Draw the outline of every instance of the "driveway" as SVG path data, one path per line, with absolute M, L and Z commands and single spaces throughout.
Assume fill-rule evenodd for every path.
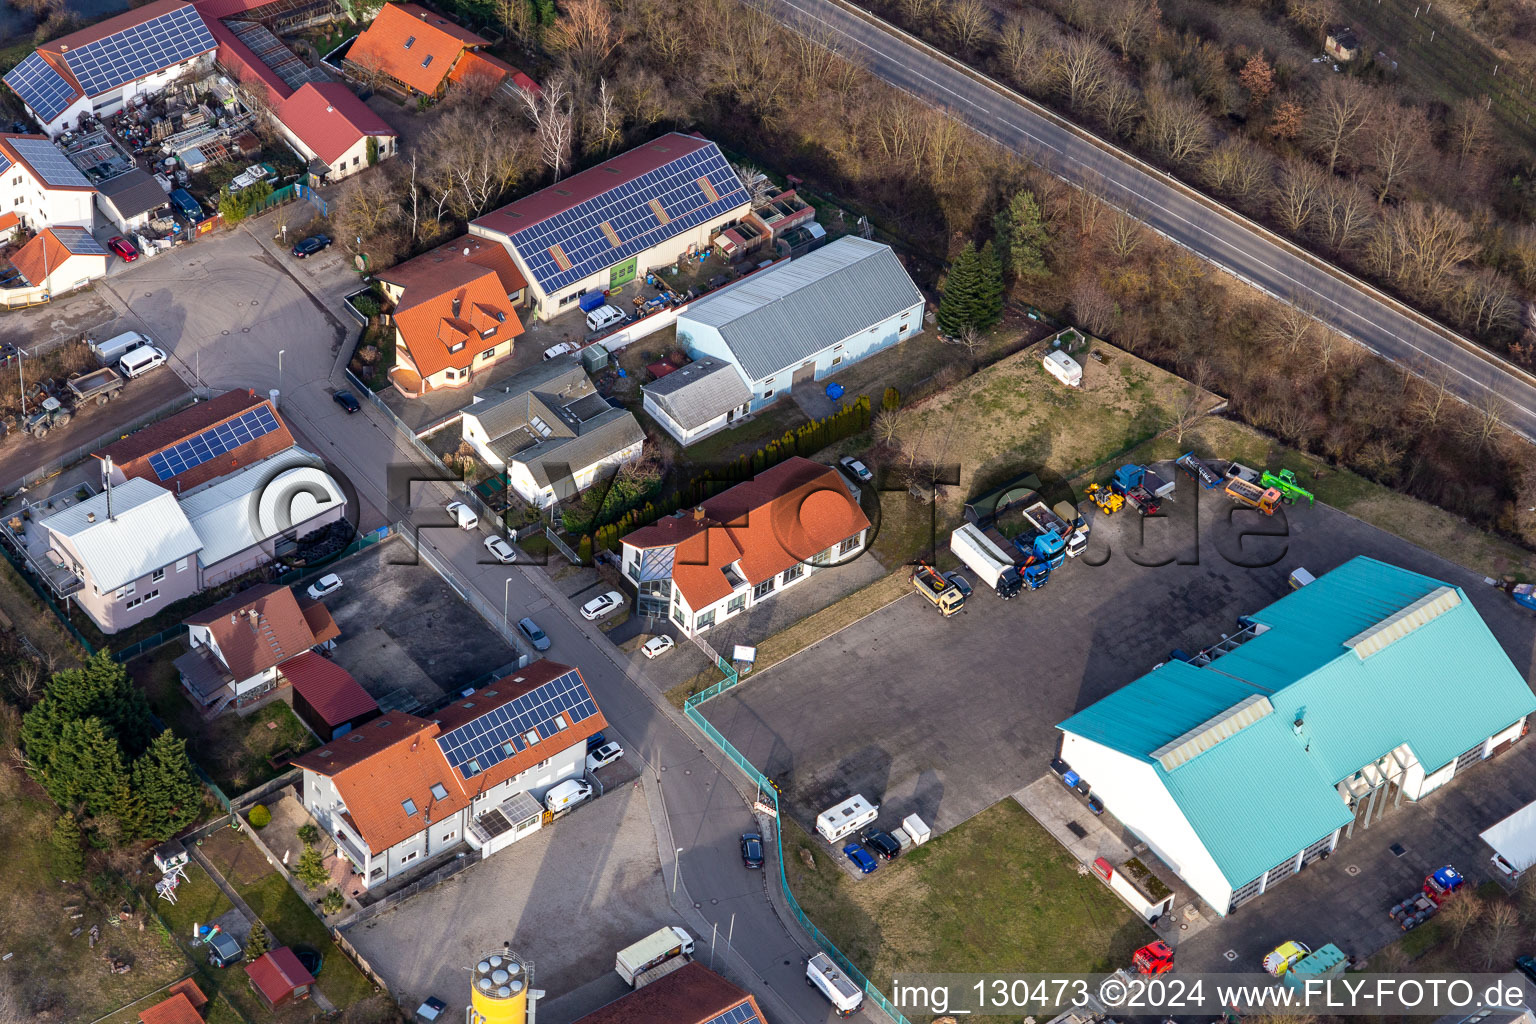
M 1234 631 L 1236 619 L 1285 595 L 1289 570 L 1301 565 L 1319 574 L 1360 553 L 1463 585 L 1517 666 L 1529 675 L 1533 661 L 1530 615 L 1472 573 L 1327 507 L 1288 509 L 1263 527 L 1289 528 L 1289 537 L 1236 539 L 1231 504 L 1181 480 L 1176 501 L 1164 506 L 1169 518 L 1146 521 L 1146 542 L 1136 536 L 1144 522 L 1131 513 L 1095 518 L 1088 554 L 1059 568 L 1046 587 L 1005 602 L 980 587 L 959 616 L 944 620 L 914 593 L 708 703 L 704 713 L 745 756 L 783 786 L 791 814 L 809 828 L 818 812 L 856 792 L 891 809 L 890 821 L 914 812 L 944 831 L 1035 780 L 1058 747 L 1057 723 L 1149 670 L 1175 647 L 1198 651 Z M 1258 529 L 1256 513 L 1239 513 L 1241 528 Z

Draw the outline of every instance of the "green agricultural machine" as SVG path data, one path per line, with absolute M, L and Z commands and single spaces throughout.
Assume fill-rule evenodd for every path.
M 1311 507 L 1315 500 L 1313 493 L 1300 486 L 1293 471 L 1282 468 L 1277 475 L 1268 471 L 1263 472 L 1261 479 L 1261 487 L 1280 489 L 1284 503 L 1292 504 L 1298 499 L 1305 499 Z

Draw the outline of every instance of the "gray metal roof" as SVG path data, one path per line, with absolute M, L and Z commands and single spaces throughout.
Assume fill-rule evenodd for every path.
M 504 454 L 496 443 L 491 449 L 506 459 L 523 463 L 541 488 L 569 478 L 573 473 L 592 465 L 644 439 L 644 432 L 633 414 L 626 410 L 610 408 L 604 413 L 580 424 L 580 432 L 574 436 L 552 438 L 523 449 Z
M 662 378 L 643 387 L 643 392 L 654 400 L 673 420 L 686 430 L 695 429 L 751 400 L 752 393 L 736 365 L 711 357 L 704 357 L 676 370 Z
M 106 198 L 122 217 L 129 218 L 155 210 L 169 203 L 169 196 L 156 182 L 154 178 L 141 169 L 136 168 L 123 174 L 107 180 L 98 187 L 99 192 Z
M 90 581 L 100 592 L 109 592 L 201 550 L 202 543 L 171 492 L 142 478 L 133 478 L 113 487 L 110 493 L 112 518 L 107 518 L 108 494 L 98 494 L 43 520 L 40 525 L 51 532 L 68 539 L 80 559 Z
M 717 327 L 747 376 L 754 382 L 799 365 L 817 353 L 923 301 L 920 293 L 890 247 L 855 236 L 846 236 L 802 257 L 764 270 L 699 301 L 679 319 L 678 334 L 685 334 L 689 322 Z
M 575 356 L 563 356 L 542 362 L 475 394 L 473 404 L 464 410 L 464 415 L 477 419 L 489 438 L 494 440 L 527 424 L 529 420 L 528 396 L 536 395 L 548 405 L 563 406 L 572 400 L 595 392 L 590 379 Z M 548 423 L 553 429 L 560 426 L 558 419 Z

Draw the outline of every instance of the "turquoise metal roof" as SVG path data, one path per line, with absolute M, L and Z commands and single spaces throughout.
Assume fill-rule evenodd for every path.
M 1230 883 L 1240 886 L 1353 818 L 1335 786 L 1405 743 L 1429 773 L 1536 709 L 1536 697 L 1461 590 L 1445 596 L 1446 583 L 1360 556 L 1250 617 L 1269 629 L 1204 667 L 1168 662 L 1061 723 L 1058 727 L 1151 764 Z M 1153 754 L 1253 695 L 1268 697 L 1275 712 L 1210 743 L 1170 769 Z M 1444 596 L 1428 620 L 1390 632 L 1390 640 L 1363 658 L 1346 643 L 1439 592 Z M 1463 680 L 1476 680 L 1476 688 L 1456 687 Z

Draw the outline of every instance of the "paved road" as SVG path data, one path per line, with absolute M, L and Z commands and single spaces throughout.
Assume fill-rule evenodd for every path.
M 322 455 L 347 475 L 372 513 L 364 519 L 406 520 L 420 527 L 421 543 L 432 545 L 495 608 L 507 602 L 510 618 L 532 613 L 553 641 L 552 655 L 579 667 L 611 724 L 626 739 L 628 754 L 659 779 L 672 837 L 660 836 L 664 879 L 672 887 L 675 862 L 680 865 L 680 899 L 691 899 L 706 922 L 718 925 L 722 967 L 727 931 L 734 928 L 734 948 L 766 986 L 749 984 L 773 1020 L 817 1022 L 833 1019 L 828 1003 L 804 984 L 801 947 L 772 910 L 764 885 L 764 872 L 746 871 L 740 863 L 737 836 L 755 825 L 745 801 L 704 752 L 701 739 L 678 724 L 653 692 L 631 676 L 627 658 L 550 586 L 542 570 L 502 566 L 490 561 L 482 546 L 485 533 L 450 529 L 441 507 L 450 498 L 446 484 L 419 486 L 412 508 L 403 508 L 390 488 L 387 467 L 420 465 L 415 451 L 398 443 L 392 427 L 367 403 L 359 414 L 347 415 L 331 400 L 340 376 L 343 329 L 338 298 L 356 284 L 339 255 L 298 263 L 257 242 L 256 226 L 161 256 L 110 284 L 116 306 L 128 308 L 127 321 L 163 340 L 179 373 L 217 388 L 255 387 L 259 392 L 278 386 L 277 350 L 284 349 L 281 410 Z M 683 853 L 675 859 L 666 845 L 674 840 Z M 742 976 L 739 959 L 730 973 Z
M 1343 333 L 1411 371 L 1443 367 L 1457 392 L 1477 406 L 1491 391 L 1509 403 L 1508 425 L 1529 439 L 1536 440 L 1536 388 L 1412 320 L 1380 298 L 1367 294 L 1286 250 L 1250 226 L 1221 215 L 1142 170 L 1126 158 L 1101 148 L 1059 125 L 1022 99 L 1016 100 L 948 64 L 920 44 L 832 0 L 760 0 L 764 11 L 793 27 L 808 25 L 834 39 L 847 53 L 863 61 L 874 75 L 922 100 L 943 107 L 988 138 L 1075 183 L 1089 183 L 1109 202 L 1125 209 L 1157 231 L 1279 299 L 1295 301 Z

